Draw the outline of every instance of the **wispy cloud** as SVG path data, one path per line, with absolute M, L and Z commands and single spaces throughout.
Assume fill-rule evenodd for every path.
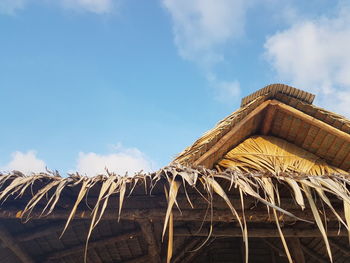
M 13 15 L 18 10 L 24 8 L 25 5 L 27 1 L 25 0 L 0 0 L 0 14 Z
M 66 8 L 73 9 L 79 11 L 86 11 L 98 14 L 103 14 L 110 13 L 113 9 L 115 6 L 115 2 L 117 1 L 109 0 L 61 0 L 64 7 Z
M 23 172 L 25 174 L 44 172 L 46 171 L 46 166 L 45 162 L 37 157 L 35 151 L 29 151 L 24 153 L 19 151 L 17 151 L 12 154 L 12 158 L 10 162 L 2 167 L 1 166 L 0 171 L 9 172 L 15 170 Z
M 217 101 L 224 103 L 229 103 L 231 106 L 233 101 L 237 100 L 240 96 L 241 91 L 240 87 L 240 83 L 236 80 L 231 81 L 227 81 L 219 80 L 216 76 L 215 74 L 209 73 L 207 75 L 207 79 L 209 83 L 213 88 L 215 92 L 214 96 Z
M 111 13 L 117 5 L 118 0 L 59 0 L 55 1 L 49 0 L 50 1 L 40 0 L 0 0 L 0 13 L 9 15 L 13 15 L 21 9 L 23 9 L 28 5 L 35 2 L 40 2 L 43 4 L 48 4 L 54 6 L 58 6 L 66 9 L 70 9 L 79 12 L 88 12 L 98 14 L 104 14 Z
M 91 176 L 99 174 L 105 174 L 106 167 L 110 172 L 114 172 L 123 176 L 127 171 L 129 175 L 131 175 L 142 170 L 144 172 L 151 172 L 155 167 L 154 163 L 144 154 L 136 148 L 124 148 L 119 144 L 114 153 L 106 154 L 100 154 L 92 152 L 86 153 L 80 151 L 75 170 L 83 174 Z
M 244 34 L 245 20 L 247 7 L 247 1 L 239 0 L 223 0 L 219 1 L 205 0 L 163 0 L 163 5 L 170 14 L 173 26 L 174 41 L 180 56 L 185 59 L 195 63 L 202 69 L 210 84 L 217 93 L 217 97 L 220 101 L 223 97 L 223 91 L 229 91 L 226 98 L 233 94 L 239 93 L 239 84 L 237 80 L 222 80 L 218 79 L 215 73 L 215 65 L 224 61 L 224 49 L 229 44 L 240 37 Z
M 242 35 L 244 28 L 245 21 L 246 1 L 240 0 L 223 0 L 219 1 L 205 0 L 163 0 L 163 5 L 169 12 L 172 19 L 175 42 L 180 55 L 184 58 L 206 66 L 222 61 L 223 57 L 221 47 L 229 41 Z
M 321 17 L 315 20 L 305 20 L 296 23 L 285 30 L 277 33 L 269 37 L 265 43 L 266 57 L 274 69 L 277 73 L 280 80 L 287 81 L 302 89 L 307 89 L 319 95 L 317 97 L 320 104 L 333 110 L 344 114 L 350 116 L 350 26 L 350 8 L 344 6 L 335 17 Z

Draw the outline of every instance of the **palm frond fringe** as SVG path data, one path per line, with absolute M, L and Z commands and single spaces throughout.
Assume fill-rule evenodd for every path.
M 121 176 L 108 172 L 104 175 L 89 177 L 73 174 L 68 177 L 62 177 L 57 173 L 43 173 L 26 176 L 17 172 L 6 174 L 0 174 L 0 198 L 2 209 L 6 209 L 5 201 L 9 198 L 20 198 L 31 189 L 34 184 L 40 182 L 41 188 L 32 193 L 23 211 L 18 211 L 18 216 L 25 221 L 31 219 L 32 213 L 41 199 L 45 201 L 46 206 L 40 209 L 40 216 L 44 217 L 55 212 L 55 207 L 62 195 L 63 190 L 68 187 L 81 187 L 79 192 L 67 218 L 66 224 L 63 230 L 62 236 L 75 215 L 78 206 L 89 194 L 89 189 L 98 184 L 100 185 L 98 197 L 91 213 L 90 226 L 87 238 L 86 249 L 92 232 L 103 216 L 110 198 L 115 195 L 119 198 L 119 209 L 115 212 L 120 216 L 123 212 L 123 203 L 125 198 L 133 193 L 136 186 L 143 186 L 146 194 L 150 194 L 153 188 L 158 184 L 164 184 L 164 196 L 167 196 L 167 208 L 165 212 L 163 235 L 168 231 L 168 251 L 167 262 L 170 262 L 172 256 L 173 218 L 173 207 L 181 205 L 177 202 L 177 196 L 180 191 L 186 193 L 190 189 L 195 190 L 208 204 L 209 211 L 213 209 L 213 199 L 216 194 L 225 201 L 229 210 L 240 225 L 244 242 L 247 250 L 249 232 L 244 212 L 244 201 L 248 198 L 252 198 L 268 207 L 267 212 L 273 216 L 288 258 L 292 262 L 288 248 L 283 235 L 283 228 L 280 224 L 281 219 L 278 215 L 282 214 L 300 220 L 309 221 L 310 219 L 300 218 L 292 214 L 281 206 L 278 189 L 281 184 L 288 186 L 290 193 L 302 211 L 307 207 L 311 209 L 313 216 L 312 224 L 316 224 L 322 234 L 331 262 L 332 258 L 325 225 L 321 218 L 320 212 L 316 204 L 316 198 L 332 211 L 340 223 L 349 231 L 350 217 L 350 174 L 335 173 L 312 175 L 291 170 L 269 171 L 248 171 L 237 169 L 228 169 L 224 171 L 209 170 L 202 167 L 187 167 L 174 163 L 151 174 L 139 173 L 132 177 L 126 176 Z M 344 207 L 344 214 L 339 214 L 333 206 L 330 200 L 331 195 L 343 201 Z M 232 200 L 228 194 L 234 192 L 239 194 L 242 207 L 235 207 Z M 186 194 L 188 201 L 192 206 L 190 196 Z M 223 188 L 223 182 L 230 187 Z M 208 234 L 211 235 L 213 226 Z

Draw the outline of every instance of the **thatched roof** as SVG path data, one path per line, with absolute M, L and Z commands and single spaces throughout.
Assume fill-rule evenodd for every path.
M 218 123 L 216 127 L 206 133 L 193 144 L 184 150 L 174 161 L 184 164 L 204 165 L 208 168 L 212 168 L 217 161 L 226 153 L 245 139 L 255 134 L 272 135 L 286 140 L 324 159 L 331 164 L 340 168 L 346 171 L 350 169 L 350 121 L 341 116 L 311 104 L 315 95 L 282 84 L 272 84 L 242 100 L 242 107 Z
M 312 105 L 313 95 L 286 86 L 272 85 L 242 100 L 242 108 L 231 115 L 187 149 L 170 165 L 152 174 L 138 174 L 133 177 L 120 176 L 110 173 L 93 177 L 84 177 L 77 174 L 63 177 L 56 173 L 45 173 L 26 176 L 18 172 L 0 175 L 0 248 L 1 262 L 84 262 L 140 262 L 243 262 L 249 258 L 249 262 L 331 262 L 347 262 L 349 256 L 348 247 L 348 227 L 350 220 L 350 176 L 349 172 L 350 122 L 344 118 L 316 107 Z

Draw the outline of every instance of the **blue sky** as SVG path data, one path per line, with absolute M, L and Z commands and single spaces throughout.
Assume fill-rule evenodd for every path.
M 16 169 L 26 172 L 43 170 L 45 166 L 63 173 L 76 170 L 91 175 L 103 171 L 105 166 L 119 173 L 141 170 L 152 171 L 170 162 L 172 158 L 218 121 L 237 108 L 242 97 L 270 83 L 282 82 L 317 94 L 316 104 L 350 117 L 350 9 L 346 1 L 316 0 L 306 1 L 278 0 L 168 0 L 148 1 L 130 0 L 0 0 L 0 91 L 1 103 L 0 170 L 5 171 Z

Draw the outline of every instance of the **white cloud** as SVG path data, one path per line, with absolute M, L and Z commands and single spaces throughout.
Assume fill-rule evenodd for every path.
M 330 18 L 322 17 L 316 20 L 306 20 L 296 23 L 286 30 L 279 32 L 268 38 L 265 44 L 266 56 L 273 68 L 278 74 L 280 80 L 287 81 L 302 89 L 307 89 L 317 94 L 318 102 L 323 106 L 346 115 L 350 115 L 350 25 L 350 9 L 343 7 L 343 11 L 339 12 L 336 17 Z
M 81 10 L 95 13 L 100 14 L 108 13 L 112 11 L 115 3 L 115 1 L 111 0 L 61 0 L 64 7 L 67 8 L 73 9 L 79 11 Z
M 40 159 L 37 158 L 36 153 L 35 151 L 29 151 L 25 153 L 19 151 L 12 153 L 12 158 L 10 162 L 4 166 L 0 168 L 1 171 L 11 171 L 15 170 L 20 171 L 25 174 L 44 172 L 46 171 L 46 166 L 44 161 Z
M 123 148 L 119 143 L 116 148 L 116 152 L 114 153 L 104 155 L 91 152 L 89 153 L 80 152 L 77 163 L 76 170 L 80 173 L 92 176 L 99 174 L 105 174 L 105 168 L 107 168 L 110 172 L 114 172 L 123 176 L 127 171 L 129 175 L 131 175 L 142 170 L 144 172 L 152 172 L 153 162 L 148 159 L 142 152 L 135 148 Z
M 221 0 L 217 1 L 213 0 L 163 0 L 163 5 L 170 13 L 173 23 L 173 29 L 175 42 L 181 56 L 186 59 L 193 61 L 203 66 L 212 65 L 224 59 L 219 49 L 230 40 L 243 34 L 245 21 L 246 1 L 242 0 Z
M 216 99 L 222 102 L 233 104 L 231 103 L 236 100 L 240 97 L 240 85 L 238 81 L 220 81 L 216 83 L 215 82 L 216 94 Z
M 0 0 L 0 13 L 11 15 L 15 14 L 16 11 L 20 9 L 24 8 L 25 5 L 27 1 L 25 0 Z

